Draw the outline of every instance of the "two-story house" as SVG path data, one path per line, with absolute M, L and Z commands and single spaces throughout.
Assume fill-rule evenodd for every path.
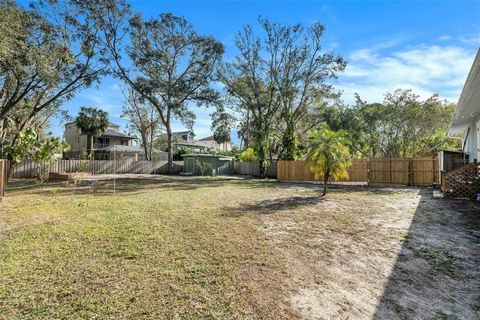
M 230 151 L 232 148 L 231 142 L 227 142 L 219 144 L 215 141 L 213 136 L 209 136 L 201 139 L 195 140 L 194 135 L 191 131 L 181 131 L 179 132 L 173 132 L 172 137 L 174 149 L 178 149 L 184 147 L 188 148 L 196 152 L 204 152 L 208 150 L 213 150 Z
M 207 148 L 207 149 L 211 149 L 225 151 L 231 151 L 232 147 L 231 142 L 229 141 L 221 143 L 217 143 L 215 140 L 213 135 L 198 140 L 197 142 L 196 140 L 196 145 L 203 146 Z
M 93 139 L 93 151 L 95 160 L 120 160 L 125 159 L 140 160 L 142 157 L 144 152 L 142 147 L 137 146 L 133 146 L 132 142 L 135 138 L 127 135 L 119 131 L 119 125 L 111 123 L 102 135 Z M 74 121 L 69 123 L 65 124 L 64 141 L 68 143 L 70 147 L 69 151 L 64 152 L 63 159 L 81 159 L 83 155 L 87 154 L 90 149 L 91 139 L 81 132 Z

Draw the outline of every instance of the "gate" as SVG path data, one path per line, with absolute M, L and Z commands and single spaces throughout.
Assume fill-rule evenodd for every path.
M 370 184 L 386 184 L 418 186 L 424 186 L 439 183 L 439 176 L 438 161 L 437 157 L 405 158 L 393 158 L 388 157 L 384 158 L 370 158 L 368 161 L 368 179 Z

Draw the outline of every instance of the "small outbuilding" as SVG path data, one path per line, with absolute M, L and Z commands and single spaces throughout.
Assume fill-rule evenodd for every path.
M 228 156 L 209 154 L 187 154 L 183 155 L 184 164 L 183 175 L 206 175 L 210 176 L 225 175 L 234 175 L 234 158 Z

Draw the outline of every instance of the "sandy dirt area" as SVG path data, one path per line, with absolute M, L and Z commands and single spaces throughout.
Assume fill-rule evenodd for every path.
M 301 195 L 309 192 L 298 187 L 296 194 L 261 204 L 269 214 L 262 215 L 263 224 L 260 228 L 285 258 L 289 281 L 288 301 L 296 317 L 307 319 L 480 319 L 480 240 L 474 232 L 480 229 L 480 206 L 464 201 L 433 199 L 431 190 L 400 188 L 354 188 L 335 190 L 324 199 Z M 279 218 L 277 211 L 287 211 L 292 214 Z

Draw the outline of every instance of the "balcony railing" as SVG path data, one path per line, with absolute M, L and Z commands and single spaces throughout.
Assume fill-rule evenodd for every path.
M 110 143 L 94 143 L 94 149 L 100 149 L 111 145 Z

